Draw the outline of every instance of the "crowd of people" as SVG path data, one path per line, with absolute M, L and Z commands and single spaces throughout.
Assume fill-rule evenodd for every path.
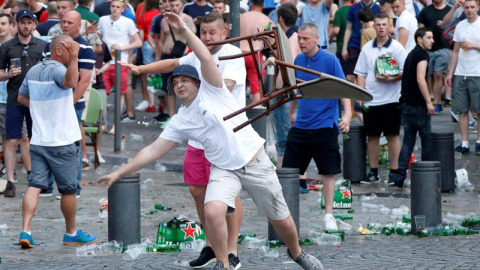
M 40 197 L 51 196 L 56 181 L 66 226 L 64 245 L 81 245 L 96 242 L 96 237 L 77 229 L 75 221 L 76 199 L 80 197 L 82 170 L 89 169 L 82 122 L 90 88 L 98 89 L 103 98 L 104 105 L 101 131 L 107 133 L 107 96 L 114 90 L 121 94 L 122 123 L 135 122 L 135 111 L 159 112 L 155 119 L 163 124 L 161 136 L 120 170 L 100 178 L 109 187 L 124 174 L 133 172 L 162 157 L 184 141 L 188 141 L 184 164 L 184 181 L 188 184 L 201 222 L 207 235 L 207 245 L 190 265 L 196 269 L 217 261 L 213 269 L 237 269 L 241 267 L 236 243 L 242 219 L 242 207 L 238 193 L 243 188 L 253 197 L 260 213 L 266 216 L 288 246 L 288 255 L 305 269 L 323 269 L 319 260 L 300 249 L 294 222 L 285 203 L 275 170 L 264 150 L 264 140 L 249 126 L 235 133 L 231 129 L 247 119 L 243 113 L 225 122 L 221 118 L 246 105 L 248 96 L 253 103 L 261 99 L 261 81 L 256 67 L 273 65 L 274 61 L 261 55 L 219 61 L 219 57 L 236 55 L 264 48 L 263 42 L 242 40 L 239 45 L 207 45 L 208 42 L 223 41 L 229 37 L 229 0 L 196 0 L 186 3 L 182 0 L 145 0 L 134 7 L 126 0 L 59 0 L 46 2 L 35 0 L 7 0 L 0 4 L 0 126 L 7 184 L 4 193 L 5 197 L 16 197 L 16 154 L 19 146 L 23 164 L 28 173 L 29 186 L 23 198 L 23 225 L 19 244 L 24 248 L 36 247 L 30 224 Z M 352 118 L 357 116 L 366 131 L 370 171 L 361 183 L 368 184 L 380 181 L 378 170 L 381 135 L 386 137 L 391 165 L 388 182 L 401 188 L 407 175 L 408 164 L 418 132 L 422 141 L 422 159 L 429 159 L 428 135 L 431 131 L 431 117 L 451 106 L 452 115 L 458 118 L 462 142 L 455 150 L 468 154 L 469 110 L 475 117 L 480 109 L 476 63 L 480 56 L 480 38 L 475 34 L 480 28 L 478 0 L 469 0 L 447 3 L 443 0 L 379 0 L 343 1 L 251 0 L 241 1 L 240 36 L 250 35 L 276 24 L 286 33 L 294 64 L 350 81 L 370 92 L 374 99 L 365 103 L 344 99 L 299 99 L 283 105 L 273 112 L 278 167 L 299 168 L 300 193 L 309 193 L 305 173 L 312 158 L 322 178 L 325 203 L 324 226 L 326 230 L 338 230 L 333 213 L 334 176 L 341 172 L 338 132 L 348 133 Z M 163 88 L 155 94 L 146 87 L 151 74 L 161 74 Z M 133 79 L 140 80 L 142 101 L 133 105 Z M 121 89 L 115 89 L 115 57 L 121 60 Z M 314 75 L 296 69 L 295 76 L 303 80 L 316 79 Z M 455 30 L 450 44 L 444 31 L 453 26 Z M 480 130 L 478 130 L 474 153 L 480 154 Z M 404 130 L 403 144 L 399 141 L 402 122 Z M 183 105 L 176 108 L 176 99 Z

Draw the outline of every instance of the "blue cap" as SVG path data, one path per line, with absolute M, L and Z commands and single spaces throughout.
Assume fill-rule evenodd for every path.
M 197 70 L 192 66 L 188 65 L 178 65 L 173 71 L 167 82 L 167 88 L 169 92 L 174 93 L 173 91 L 173 87 L 172 80 L 174 77 L 181 76 L 185 76 L 190 77 L 196 80 L 200 81 L 199 75 Z
M 16 20 L 19 21 L 23 18 L 26 17 L 30 18 L 34 20 L 36 19 L 36 17 L 32 12 L 31 10 L 27 9 L 23 9 L 19 11 L 18 11 L 16 15 Z

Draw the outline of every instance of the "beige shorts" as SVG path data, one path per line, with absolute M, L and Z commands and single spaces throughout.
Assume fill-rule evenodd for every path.
M 274 220 L 285 220 L 290 214 L 283 195 L 282 188 L 280 184 L 276 173 L 276 169 L 266 154 L 263 153 L 252 159 L 247 165 L 240 169 L 234 171 L 221 169 L 212 164 L 210 175 L 210 180 L 208 184 L 205 199 L 205 204 L 211 201 L 221 201 L 228 205 L 228 213 L 231 214 L 235 209 L 235 199 L 239 194 L 243 187 L 251 196 L 257 207 L 259 215 L 267 217 Z

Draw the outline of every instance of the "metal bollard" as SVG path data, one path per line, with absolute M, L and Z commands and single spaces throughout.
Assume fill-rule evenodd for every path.
M 417 215 L 425 215 L 426 217 L 425 224 L 426 228 L 439 226 L 442 222 L 441 203 L 441 173 L 440 162 L 436 161 L 421 161 L 419 162 L 413 162 L 411 166 L 411 215 L 412 233 L 416 235 L 417 231 L 414 216 Z
M 349 180 L 353 183 L 358 183 L 366 178 L 366 135 L 363 126 L 351 126 L 349 133 L 350 140 L 343 140 L 343 178 Z
M 430 146 L 431 150 L 429 159 L 432 161 L 441 161 L 441 192 L 449 192 L 454 191 L 455 187 L 455 183 L 454 144 L 454 133 L 452 132 L 450 133 L 430 133 Z
M 288 207 L 291 215 L 295 223 L 297 231 L 297 235 L 299 235 L 299 181 L 298 168 L 278 168 L 277 173 L 282 189 L 285 200 Z M 272 226 L 269 222 L 268 227 L 268 240 L 279 240 L 283 241 L 277 234 Z
M 122 242 L 125 246 L 131 244 L 139 243 L 141 239 L 140 205 L 140 174 L 126 175 L 113 184 L 108 190 L 108 200 L 109 204 L 108 215 L 108 241 L 113 241 Z
M 266 117 L 262 117 L 256 121 L 251 124 L 253 128 L 262 138 L 266 139 Z M 246 114 L 247 118 L 252 118 L 258 114 L 264 112 L 266 108 L 263 106 L 257 106 L 247 111 Z

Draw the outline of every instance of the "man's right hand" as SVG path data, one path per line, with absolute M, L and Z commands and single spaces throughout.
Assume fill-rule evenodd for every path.
M 97 183 L 101 183 L 106 182 L 106 185 L 107 189 L 111 187 L 114 183 L 120 179 L 120 176 L 115 172 L 103 176 L 98 179 Z
M 66 49 L 70 54 L 70 61 L 72 58 L 73 57 L 78 59 L 79 47 L 80 49 L 79 43 L 73 40 L 69 40 L 71 41 L 62 41 L 62 43 L 65 47 Z
M 447 73 L 446 77 L 445 78 L 445 85 L 449 87 L 453 86 L 452 85 L 452 75 Z
M 141 74 L 141 70 L 140 66 L 138 66 L 125 62 L 118 62 L 121 66 L 126 67 L 130 70 L 136 75 L 137 75 Z
M 341 52 L 342 57 L 346 62 L 348 58 L 348 52 L 347 48 L 342 48 L 342 54 Z

